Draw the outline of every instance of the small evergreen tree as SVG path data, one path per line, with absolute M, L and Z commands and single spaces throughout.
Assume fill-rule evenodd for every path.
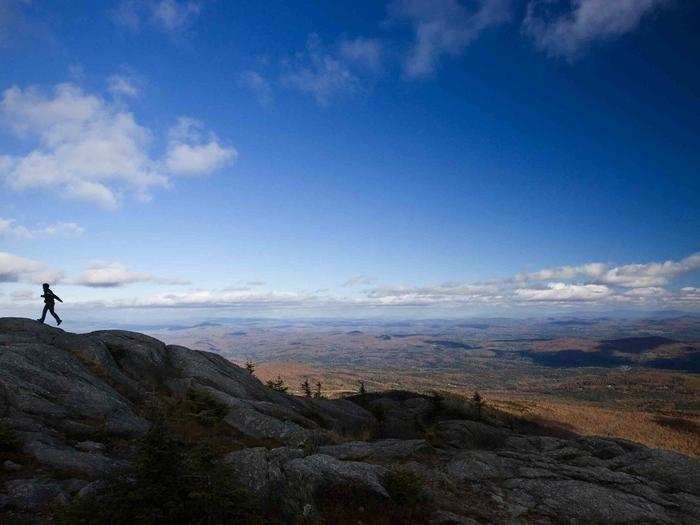
M 308 378 L 305 378 L 301 385 L 302 391 L 305 397 L 312 397 L 312 392 Z
M 319 381 L 316 383 L 316 387 L 313 397 L 319 399 L 317 398 L 322 398 L 324 397 L 322 393 L 322 385 L 320 381 Z
M 171 432 L 160 422 L 156 422 L 140 441 L 135 461 L 127 471 L 115 473 L 97 493 L 76 498 L 68 505 L 60 509 L 57 518 L 58 525 L 82 525 L 125 524 L 129 523 L 175 525 L 183 523 L 198 525 L 233 523 L 249 525 L 262 525 L 264 522 L 254 496 L 242 487 L 229 467 L 221 462 L 211 448 L 204 444 L 196 446 L 188 445 Z
M 247 360 L 245 364 L 245 368 L 247 372 L 251 375 L 254 375 L 255 369 L 255 365 L 251 360 Z
M 482 410 L 484 405 L 484 401 L 482 397 L 478 391 L 475 391 L 471 399 L 475 412 L 477 418 L 481 420 L 482 414 Z
M 283 379 L 278 374 L 277 378 L 273 379 L 267 381 L 266 385 L 270 388 L 276 391 L 286 393 L 288 390 L 288 386 L 286 386 Z
M 359 395 L 364 397 L 367 393 L 366 387 L 364 381 L 359 381 L 359 386 L 358 393 Z

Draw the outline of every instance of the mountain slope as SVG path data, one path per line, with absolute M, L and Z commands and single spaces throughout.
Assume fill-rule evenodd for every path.
M 185 440 L 210 442 L 222 462 L 255 497 L 266 515 L 287 522 L 347 523 L 358 521 L 382 523 L 567 522 L 618 522 L 693 523 L 700 519 L 700 467 L 698 460 L 620 440 L 557 435 L 501 417 L 493 411 L 473 412 L 439 398 L 406 392 L 373 393 L 342 400 L 300 398 L 269 389 L 249 373 L 217 355 L 165 344 L 146 335 L 121 331 L 101 331 L 79 336 L 26 319 L 5 318 L 0 319 L 0 484 L 0 515 L 20 522 L 50 520 L 57 507 L 91 494 L 98 498 L 106 485 L 101 479 L 132 464 L 139 439 L 158 421 Z

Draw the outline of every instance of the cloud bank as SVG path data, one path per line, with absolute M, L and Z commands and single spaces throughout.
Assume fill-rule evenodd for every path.
M 83 235 L 85 231 L 83 227 L 74 222 L 58 222 L 43 226 L 39 226 L 31 228 L 17 224 L 15 220 L 0 217 L 0 237 L 6 237 L 18 239 L 32 239 L 50 237 L 75 238 Z
M 95 263 L 88 268 L 77 278 L 68 283 L 75 284 L 95 288 L 116 288 L 135 283 L 151 283 L 173 285 L 189 284 L 189 281 L 173 278 L 164 278 L 155 276 L 149 273 L 134 271 L 119 263 L 114 262 L 112 263 Z
M 295 309 L 322 312 L 332 309 L 336 311 L 382 311 L 412 308 L 427 312 L 434 310 L 509 312 L 515 309 L 527 310 L 582 307 L 589 309 L 602 308 L 677 308 L 700 311 L 700 289 L 696 286 L 673 287 L 673 281 L 679 278 L 691 279 L 700 269 L 700 251 L 682 259 L 647 263 L 617 265 L 594 263 L 543 269 L 536 272 L 518 274 L 511 277 L 478 283 L 455 282 L 421 285 L 403 285 L 375 284 L 375 280 L 361 275 L 349 279 L 336 290 L 292 291 L 266 290 L 262 281 L 250 281 L 219 289 L 172 292 L 136 297 L 123 297 L 106 300 L 97 299 L 74 305 L 78 307 L 113 308 L 225 308 L 255 311 L 269 309 Z M 118 288 L 137 283 L 168 285 L 190 284 L 182 279 L 166 278 L 132 270 L 119 263 L 95 263 L 75 279 L 65 279 L 62 272 L 51 269 L 41 263 L 5 253 L 0 256 L 0 282 L 36 282 L 63 280 L 63 283 L 98 288 Z

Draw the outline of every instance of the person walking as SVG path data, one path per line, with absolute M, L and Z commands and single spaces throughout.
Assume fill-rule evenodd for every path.
M 40 296 L 44 298 L 45 304 L 43 310 L 41 318 L 36 321 L 44 323 L 47 312 L 48 310 L 54 318 L 59 326 L 62 321 L 58 315 L 54 312 L 55 304 L 55 299 L 62 303 L 63 301 L 56 295 L 50 289 L 48 283 L 43 283 L 43 289 L 44 293 Z

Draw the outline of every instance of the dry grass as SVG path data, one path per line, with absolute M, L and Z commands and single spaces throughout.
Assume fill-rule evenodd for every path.
M 590 404 L 568 403 L 557 400 L 539 399 L 530 396 L 516 397 L 500 394 L 495 395 L 487 400 L 500 409 L 518 416 L 536 419 L 547 420 L 566 425 L 579 434 L 621 438 L 644 444 L 651 447 L 670 450 L 693 456 L 700 456 L 700 418 L 697 414 L 667 415 L 637 410 L 613 409 L 600 407 Z

